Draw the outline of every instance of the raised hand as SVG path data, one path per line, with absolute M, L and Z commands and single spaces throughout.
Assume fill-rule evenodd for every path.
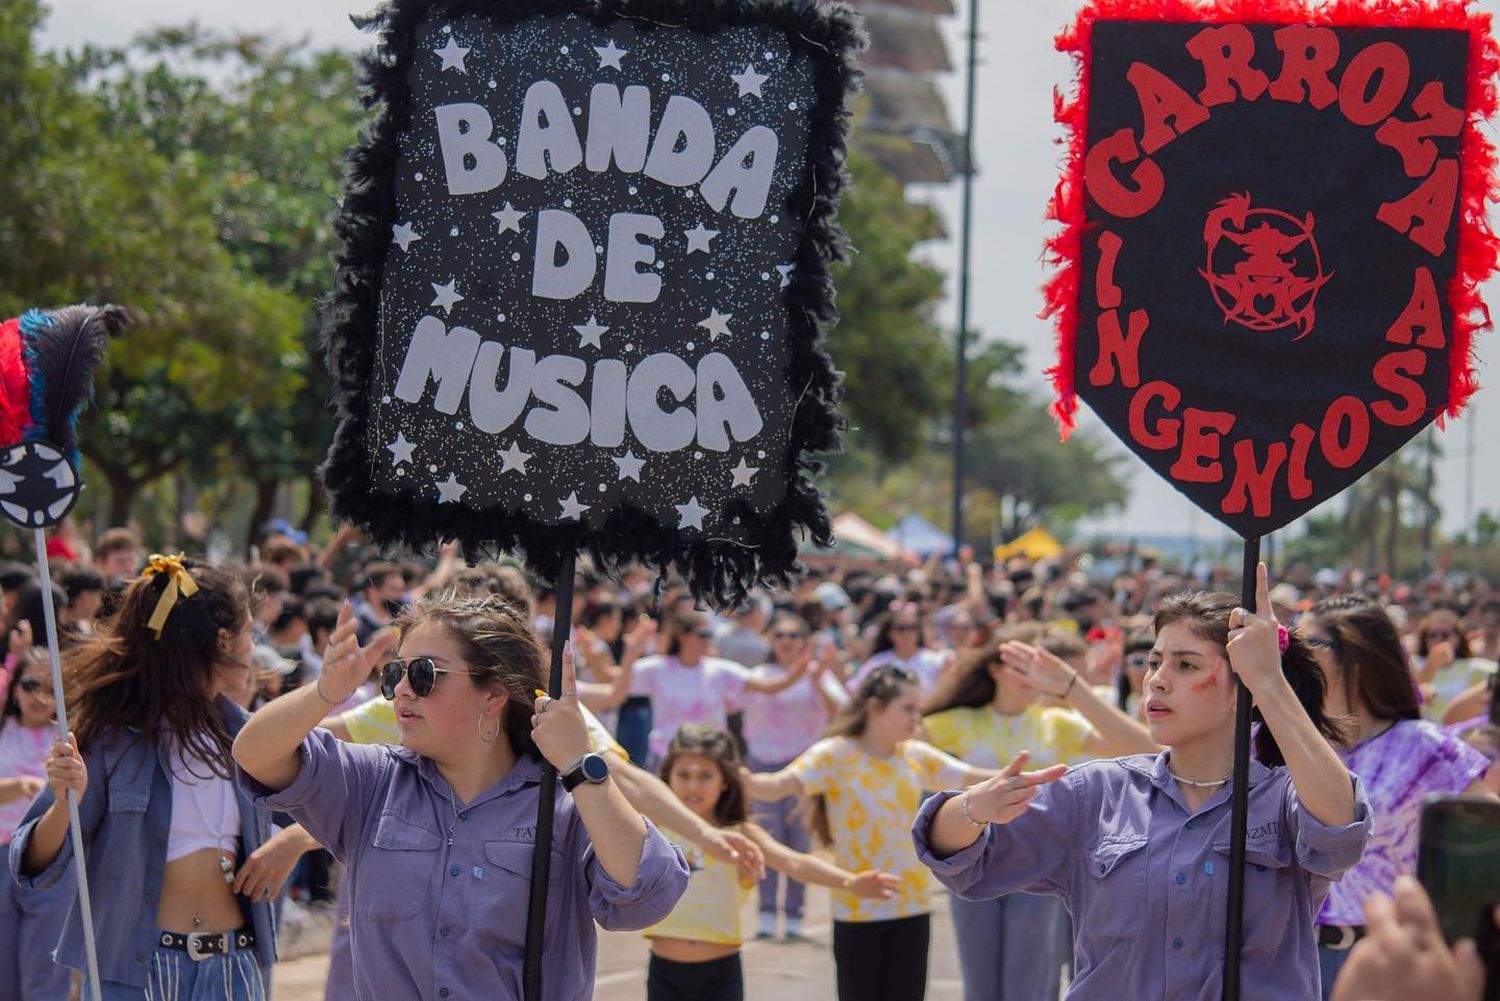
M 19 656 L 25 653 L 34 645 L 34 639 L 30 622 L 23 618 L 18 621 L 14 628 L 10 629 L 8 652 Z
M 1235 608 L 1230 612 L 1227 650 L 1230 667 L 1254 696 L 1261 695 L 1269 686 L 1284 682 L 1278 638 L 1278 625 L 1269 597 L 1268 574 L 1265 563 L 1257 564 L 1256 607 L 1252 613 L 1243 608 Z
M 590 750 L 587 728 L 578 703 L 576 673 L 571 644 L 567 643 L 564 647 L 562 658 L 562 686 L 559 698 L 554 699 L 544 693 L 537 697 L 532 722 L 532 737 L 538 749 L 547 761 L 560 770 L 566 769 Z
M 1039 786 L 1058 780 L 1068 771 L 1067 764 L 1057 764 L 1045 769 L 1028 772 L 1021 771 L 1030 758 L 1029 751 L 1023 750 L 997 775 L 969 788 L 962 796 L 967 797 L 969 805 L 969 816 L 977 823 L 1005 824 L 1013 820 L 1027 810 Z
M 632 652 L 637 655 L 644 651 L 649 643 L 658 633 L 658 626 L 655 620 L 648 617 L 643 616 L 639 623 L 625 638 L 626 647 Z
M 324 654 L 323 667 L 316 683 L 318 693 L 326 702 L 335 705 L 346 701 L 369 676 L 373 670 L 387 659 L 395 648 L 396 638 L 392 629 L 382 629 L 372 637 L 367 645 L 360 647 L 357 635 L 358 624 L 355 619 L 352 604 L 346 599 L 341 607 L 337 623 Z
M 1046 650 L 1018 641 L 1007 641 L 1000 646 L 1001 662 L 1015 672 L 1044 694 L 1061 699 L 1069 693 L 1076 682 L 1077 674 L 1066 662 Z

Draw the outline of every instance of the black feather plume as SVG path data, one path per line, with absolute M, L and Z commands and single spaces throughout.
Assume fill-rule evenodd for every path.
M 129 321 L 125 309 L 115 305 L 101 306 L 74 305 L 50 310 L 32 310 L 21 317 L 21 331 L 30 392 L 31 427 L 27 429 L 26 438 L 49 442 L 77 464 L 76 421 L 81 410 L 92 394 L 94 373 L 101 359 L 108 339 L 123 332 Z

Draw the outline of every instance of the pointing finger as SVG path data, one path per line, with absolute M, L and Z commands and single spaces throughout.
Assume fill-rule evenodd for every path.
M 562 672 L 561 701 L 577 702 L 576 666 L 574 661 L 571 641 L 564 643 L 562 658 Z
M 1255 613 L 1257 617 L 1267 620 L 1275 618 L 1269 594 L 1268 573 L 1266 564 L 1262 561 L 1257 564 L 1256 599 L 1256 606 Z
M 1030 758 L 1030 751 L 1022 749 L 1017 754 L 1006 767 L 1002 770 L 1001 775 L 1010 778 L 1014 777 L 1019 774 L 1022 769 Z

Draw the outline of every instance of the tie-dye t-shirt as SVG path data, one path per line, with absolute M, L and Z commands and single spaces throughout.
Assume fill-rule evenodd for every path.
M 738 664 L 717 657 L 703 657 L 695 666 L 684 665 L 673 656 L 649 656 L 635 662 L 631 680 L 630 695 L 647 696 L 652 700 L 652 730 L 649 737 L 649 752 L 654 762 L 663 758 L 678 727 L 685 723 L 703 723 L 726 727 L 728 715 L 741 709 L 748 672 Z
M 856 739 L 833 737 L 818 741 L 788 767 L 807 795 L 824 795 L 833 842 L 832 851 L 836 864 L 853 873 L 876 869 L 901 878 L 899 893 L 887 900 L 870 899 L 839 891 L 833 891 L 833 915 L 836 920 L 864 922 L 913 916 L 930 911 L 931 872 L 917 860 L 910 829 L 925 792 L 961 787 L 967 770 L 964 763 L 917 739 L 902 742 L 890 758 L 873 758 Z
M 1484 775 L 1490 762 L 1479 752 L 1428 721 L 1404 720 L 1351 748 L 1339 750 L 1347 768 L 1359 777 L 1368 795 L 1374 817 L 1373 830 L 1360 861 L 1332 886 L 1316 920 L 1322 925 L 1364 925 L 1364 901 L 1375 892 L 1391 894 L 1397 876 L 1415 874 L 1421 805 L 1428 795 L 1460 792 Z

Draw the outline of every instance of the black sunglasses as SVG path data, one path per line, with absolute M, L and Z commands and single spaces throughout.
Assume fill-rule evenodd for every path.
M 472 672 L 439 668 L 431 657 L 417 657 L 406 660 L 394 660 L 387 663 L 381 669 L 381 692 L 386 700 L 395 700 L 396 689 L 405 675 L 414 694 L 423 697 L 430 695 L 434 688 L 438 674 L 468 674 Z
M 807 638 L 807 633 L 795 631 L 777 631 L 772 634 L 773 639 L 782 640 L 798 640 Z

